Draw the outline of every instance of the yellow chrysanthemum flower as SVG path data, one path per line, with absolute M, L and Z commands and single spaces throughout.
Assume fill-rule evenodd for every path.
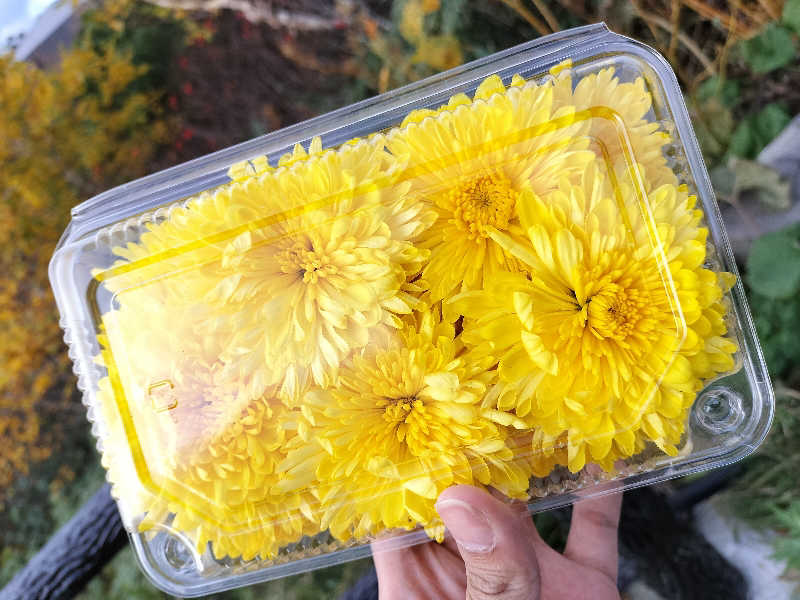
M 370 141 L 347 144 L 336 150 L 322 151 L 318 140 L 312 142 L 310 156 L 300 147 L 283 159 L 280 169 L 261 168 L 258 172 L 172 210 L 165 221 L 151 225 L 138 241 L 114 252 L 132 263 L 159 262 L 141 270 L 140 278 L 176 272 L 168 300 L 175 310 L 201 303 L 211 307 L 211 317 L 196 325 L 206 336 L 228 336 L 220 358 L 225 364 L 223 377 L 247 386 L 250 396 L 257 397 L 266 386 L 279 383 L 286 398 L 294 398 L 309 380 L 325 386 L 334 378 L 340 361 L 350 352 L 367 344 L 370 328 L 380 325 L 399 326 L 399 315 L 409 313 L 419 300 L 410 292 L 406 276 L 417 271 L 429 253 L 413 243 L 436 220 L 433 211 L 407 194 L 409 184 L 398 181 L 401 165 L 384 150 L 381 136 Z M 127 271 L 122 280 L 129 285 L 134 274 Z
M 223 365 L 218 356 L 224 339 L 196 335 L 189 314 L 178 315 L 162 301 L 166 290 L 158 284 L 121 293 L 119 308 L 104 315 L 103 351 L 97 361 L 108 369 L 108 375 L 99 382 L 98 403 L 101 413 L 104 465 L 125 513 L 141 532 L 167 525 L 192 540 L 199 555 L 209 546 L 216 557 L 271 558 L 282 547 L 318 530 L 308 518 L 311 509 L 299 494 L 271 495 L 270 490 L 281 479 L 275 467 L 284 459 L 292 438 L 296 435 L 299 414 L 289 410 L 280 400 L 275 386 L 256 399 L 249 399 L 234 382 L 218 381 Z
M 517 457 L 505 440 L 513 438 L 514 428 L 525 425 L 511 414 L 480 406 L 482 397 L 496 377 L 489 358 L 477 359 L 465 350 L 452 324 L 441 322 L 438 308 L 433 309 L 405 319 L 406 327 L 398 331 L 384 330 L 367 346 L 353 355 L 341 368 L 337 385 L 326 390 L 313 390 L 303 398 L 303 411 L 309 422 L 305 445 L 289 455 L 282 465 L 285 476 L 278 488 L 287 492 L 306 488 L 320 499 L 321 528 L 328 528 L 336 538 L 346 540 L 391 528 L 410 529 L 418 525 L 427 527 L 430 535 L 440 538 L 443 533 L 433 503 L 444 488 L 459 483 L 490 485 L 513 497 L 524 498 L 530 476 L 524 451 Z
M 174 471 L 174 481 L 207 501 L 202 504 L 188 503 L 185 499 L 168 505 L 169 511 L 176 514 L 171 526 L 187 534 L 201 553 L 208 544 L 215 557 L 231 557 L 249 560 L 258 557 L 265 559 L 273 558 L 281 547 L 298 541 L 301 537 L 318 533 L 318 526 L 312 521 L 313 511 L 308 499 L 301 494 L 274 494 L 270 491 L 281 480 L 275 466 L 285 458 L 286 450 L 296 430 L 298 415 L 285 407 L 277 394 L 277 388 L 250 402 L 234 419 L 230 419 L 221 434 L 197 451 L 191 462 Z
M 686 414 L 705 378 L 733 369 L 736 345 L 726 337 L 724 292 L 733 283 L 727 274 L 718 275 L 705 267 L 707 230 L 701 226 L 702 213 L 684 186 L 662 185 L 641 200 L 642 191 L 625 184 L 612 189 L 593 163 L 577 185 L 564 179 L 559 189 L 541 197 L 531 193 L 519 204 L 521 226 L 528 232 L 525 244 L 497 231 L 491 236 L 529 268 L 531 278 L 518 274 L 503 274 L 484 290 L 463 293 L 446 304 L 447 311 L 465 315 L 464 342 L 498 358 L 500 380 L 484 401 L 503 410 L 513 410 L 535 430 L 534 443 L 545 460 L 537 475 L 549 473 L 550 455 L 566 441 L 568 467 L 575 472 L 591 461 L 610 469 L 617 458 L 628 457 L 652 440 L 666 453 L 674 454 L 686 421 Z
M 589 142 L 581 133 L 582 124 L 575 121 L 573 107 L 554 103 L 554 88 L 551 84 L 537 85 L 517 77 L 508 89 L 497 76 L 491 76 L 480 85 L 472 100 L 462 94 L 453 97 L 449 104 L 436 111 L 415 111 L 407 117 L 402 127 L 387 133 L 387 148 L 409 166 L 413 193 L 429 202 L 436 209 L 437 221 L 419 239 L 418 246 L 431 251 L 431 256 L 422 273 L 431 288 L 431 300 L 436 301 L 460 290 L 479 289 L 497 273 L 525 268 L 488 235 L 490 228 L 502 231 L 516 239 L 525 233 L 519 228 L 518 207 L 520 193 L 529 188 L 540 194 L 555 188 L 563 175 L 579 171 L 594 154 L 583 150 Z
M 668 165 L 665 151 L 671 140 L 670 135 L 661 128 L 657 117 L 652 114 L 653 97 L 641 75 L 631 82 L 622 82 L 613 66 L 578 77 L 574 74 L 571 60 L 567 60 L 549 71 L 554 78 L 554 102 L 556 106 L 572 106 L 586 122 L 589 134 L 594 140 L 593 148 L 599 157 L 610 161 L 621 174 L 635 164 L 643 177 L 654 188 L 666 183 L 678 183 L 675 175 Z

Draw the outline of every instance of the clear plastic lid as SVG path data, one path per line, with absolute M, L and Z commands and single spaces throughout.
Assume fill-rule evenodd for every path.
M 104 466 L 141 564 L 156 586 L 180 596 L 200 595 L 362 557 L 378 537 L 392 547 L 442 538 L 444 530 L 433 503 L 446 486 L 462 483 L 495 489 L 538 510 L 731 462 L 751 453 L 767 433 L 773 406 L 772 392 L 716 205 L 675 77 L 654 50 L 593 25 L 549 36 L 367 101 L 109 191 L 77 207 L 51 263 L 51 279 Z

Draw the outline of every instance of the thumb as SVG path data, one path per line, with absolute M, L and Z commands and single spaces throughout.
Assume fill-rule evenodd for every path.
M 439 497 L 435 507 L 456 542 L 466 568 L 467 585 L 466 596 L 467 600 L 535 600 L 539 598 L 540 576 L 531 536 L 533 525 L 527 512 L 523 513 L 493 497 L 485 491 L 471 486 L 461 485 L 446 489 Z

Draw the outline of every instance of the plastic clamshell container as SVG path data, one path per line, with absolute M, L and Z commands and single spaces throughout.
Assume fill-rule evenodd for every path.
M 753 452 L 769 430 L 774 399 L 734 261 L 676 79 L 664 59 L 650 48 L 594 24 L 547 36 L 397 90 L 110 190 L 76 207 L 50 264 L 50 276 L 79 383 L 112 489 L 142 568 L 157 587 L 179 596 L 201 595 L 318 568 L 444 535 L 433 504 L 440 491 L 457 482 L 492 488 L 541 510 L 731 463 Z

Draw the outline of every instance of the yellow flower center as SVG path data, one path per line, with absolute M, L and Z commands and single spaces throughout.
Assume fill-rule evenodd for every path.
M 390 423 L 406 423 L 410 416 L 413 410 L 424 411 L 423 402 L 415 397 L 403 397 L 395 399 L 388 399 L 388 403 L 385 408 L 384 415 L 384 420 Z
M 616 284 L 610 284 L 599 293 L 591 298 L 591 302 L 588 305 L 588 322 L 596 334 L 603 338 L 611 338 L 621 341 L 629 336 L 647 311 L 647 303 L 642 293 L 636 289 L 624 289 Z
M 430 417 L 423 401 L 415 396 L 405 396 L 397 398 L 386 398 L 384 407 L 383 418 L 393 432 L 394 436 L 398 442 L 405 445 L 412 454 L 418 456 L 429 450 L 430 437 L 433 431 L 438 429 L 438 424 L 430 421 Z
M 531 298 L 534 308 L 534 333 L 541 336 L 546 348 L 552 352 L 582 357 L 584 367 L 593 370 L 591 357 L 608 356 L 620 351 L 625 352 L 626 360 L 635 360 L 633 356 L 641 356 L 659 336 L 669 321 L 669 304 L 657 275 L 641 277 L 641 269 L 653 265 L 629 260 L 630 256 L 624 252 L 618 254 L 608 263 L 583 272 L 580 288 L 567 290 L 567 298 L 556 299 L 548 290 Z
M 488 238 L 487 227 L 505 230 L 514 213 L 516 194 L 506 176 L 498 172 L 489 172 L 488 174 L 473 179 L 450 192 L 450 200 L 453 206 L 454 222 L 458 228 L 464 230 L 470 239 Z
M 322 252 L 316 251 L 311 243 L 298 242 L 293 243 L 287 248 L 275 255 L 281 271 L 288 274 L 295 274 L 306 283 L 315 283 L 321 278 L 332 276 L 338 274 L 338 269 L 331 261 L 329 256 Z

